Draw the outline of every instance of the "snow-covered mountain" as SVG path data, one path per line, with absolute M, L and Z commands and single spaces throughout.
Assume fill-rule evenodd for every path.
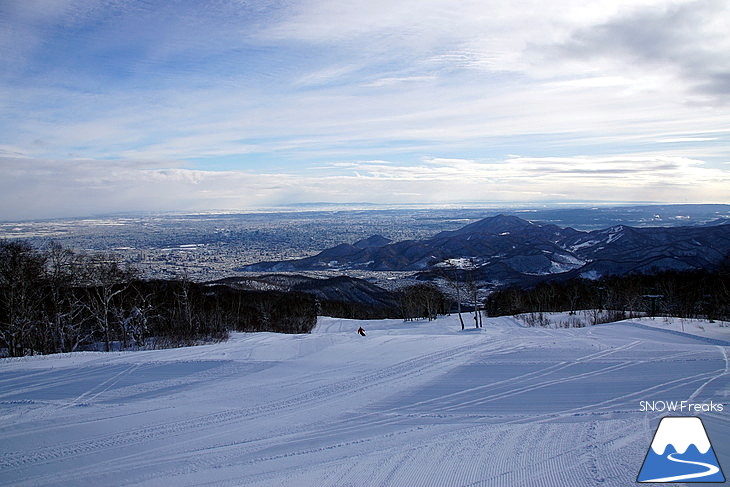
M 553 276 L 569 277 L 581 275 L 592 276 L 648 271 L 654 269 L 689 269 L 712 268 L 730 253 L 730 225 L 638 228 L 623 225 L 587 232 L 545 223 L 528 221 L 514 216 L 499 215 L 474 222 L 457 230 L 438 233 L 430 239 L 395 242 L 376 236 L 351 244 L 342 244 L 307 258 L 289 261 L 259 263 L 239 268 L 244 271 L 285 271 L 358 269 L 376 271 L 415 271 L 435 275 L 457 262 L 473 268 L 479 278 L 507 282 L 525 282 Z

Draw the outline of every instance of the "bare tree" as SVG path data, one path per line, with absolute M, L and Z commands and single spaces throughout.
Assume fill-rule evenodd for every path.
M 466 287 L 471 297 L 473 306 L 475 327 L 478 328 L 482 327 L 482 317 L 480 311 L 480 304 L 478 296 L 479 288 L 476 274 L 477 272 L 478 266 L 473 258 L 469 260 L 469 265 L 464 270 Z
M 138 348 L 144 346 L 148 331 L 150 319 L 155 316 L 156 308 L 153 302 L 153 297 L 152 293 L 146 293 L 132 281 L 129 286 L 125 291 L 124 306 L 117 306 L 112 309 L 115 314 L 115 320 L 119 325 L 121 333 L 122 344 L 124 348 L 128 348 L 131 344 Z
M 84 267 L 85 273 L 84 280 L 86 285 L 87 299 L 86 306 L 100 332 L 105 345 L 105 350 L 110 351 L 115 325 L 121 325 L 119 320 L 123 312 L 119 307 L 123 306 L 120 297 L 128 289 L 131 284 L 134 273 L 131 269 L 123 267 L 120 258 L 114 254 L 97 254 L 86 258 Z
M 38 332 L 42 322 L 43 290 L 43 279 L 45 260 L 43 256 L 32 248 L 29 244 L 22 242 L 1 242 L 0 247 L 0 338 L 7 349 L 10 356 L 20 356 L 25 354 L 24 348 L 30 348 L 33 354 L 34 334 Z
M 428 284 L 419 284 L 408 286 L 400 290 L 400 301 L 401 309 L 405 321 L 417 318 L 425 318 L 429 320 L 436 319 L 437 315 L 444 312 L 446 301 L 444 294 L 434 285 Z
M 193 336 L 197 327 L 196 318 L 193 310 L 192 295 L 192 284 L 186 271 L 180 283 L 179 290 L 175 293 L 177 305 L 177 319 L 181 324 L 186 335 Z
M 465 326 L 462 315 L 462 307 L 461 297 L 463 284 L 462 273 L 461 269 L 451 260 L 448 260 L 439 266 L 440 271 L 439 276 L 445 279 L 451 288 L 455 291 L 456 297 L 455 299 L 457 307 L 457 311 L 459 318 L 462 330 L 464 330 Z
M 54 341 L 54 349 L 49 351 L 71 352 L 77 350 L 80 345 L 91 340 L 94 331 L 86 325 L 83 319 L 84 305 L 83 300 L 75 288 L 79 278 L 83 273 L 83 261 L 72 251 L 61 246 L 58 242 L 51 241 L 44 250 L 46 257 L 45 278 L 48 285 L 49 305 L 46 312 L 48 321 Z

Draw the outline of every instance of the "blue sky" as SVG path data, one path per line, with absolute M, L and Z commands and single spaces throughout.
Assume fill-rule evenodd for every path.
M 12 0 L 0 3 L 0 186 L 0 217 L 5 220 L 144 210 L 242 210 L 310 202 L 440 205 L 469 203 L 622 202 L 730 203 L 730 7 L 726 1 L 457 1 L 437 0 L 367 1 L 281 0 L 152 1 Z

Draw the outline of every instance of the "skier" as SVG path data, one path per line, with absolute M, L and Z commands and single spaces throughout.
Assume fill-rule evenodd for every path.
M 361 327 L 360 327 L 357 332 L 362 336 L 366 336 L 364 329 Z

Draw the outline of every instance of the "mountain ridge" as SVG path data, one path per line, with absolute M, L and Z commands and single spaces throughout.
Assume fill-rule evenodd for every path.
M 455 260 L 466 262 L 478 279 L 511 283 L 528 282 L 559 277 L 594 276 L 669 269 L 676 270 L 709 269 L 719 264 L 730 252 L 730 225 L 722 223 L 714 226 L 638 227 L 619 225 L 592 231 L 582 231 L 547 223 L 526 220 L 515 216 L 502 214 L 470 223 L 459 229 L 440 232 L 428 239 L 391 242 L 379 235 L 350 244 L 343 243 L 306 258 L 288 261 L 263 262 L 241 267 L 236 270 L 256 272 L 322 270 L 412 271 L 424 277 L 433 277 L 443 272 L 444 267 L 452 267 Z

